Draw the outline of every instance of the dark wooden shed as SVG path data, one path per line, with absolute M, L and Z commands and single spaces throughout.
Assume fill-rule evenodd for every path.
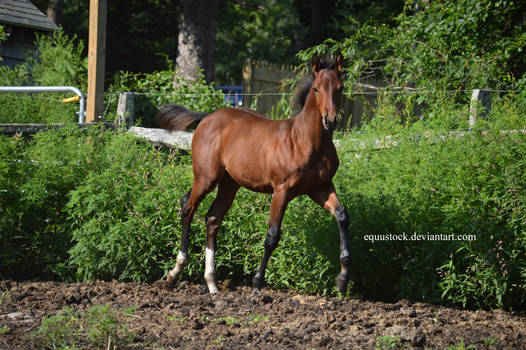
M 0 25 L 5 26 L 5 30 L 9 35 L 6 41 L 0 41 L 0 58 L 1 56 L 0 65 L 6 65 L 12 67 L 25 61 L 26 55 L 31 51 L 35 49 L 35 33 L 44 33 L 58 30 L 58 26 L 54 23 L 34 5 L 28 0 L 0 0 Z

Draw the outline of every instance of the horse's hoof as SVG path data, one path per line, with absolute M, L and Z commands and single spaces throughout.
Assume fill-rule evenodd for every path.
M 261 290 L 264 284 L 264 278 L 262 278 L 257 275 L 256 275 L 253 277 L 252 284 L 255 290 Z
M 168 290 L 172 290 L 174 288 L 175 284 L 173 281 L 169 281 L 168 278 L 165 282 L 165 288 Z
M 349 279 L 347 276 L 343 276 L 339 275 L 336 282 L 337 291 L 342 294 L 344 294 L 346 293 L 349 280 Z
M 166 278 L 166 286 L 168 289 L 172 289 L 175 286 L 176 278 L 174 278 L 169 272 Z
M 209 292 L 211 294 L 219 294 L 219 289 L 215 286 L 208 286 Z

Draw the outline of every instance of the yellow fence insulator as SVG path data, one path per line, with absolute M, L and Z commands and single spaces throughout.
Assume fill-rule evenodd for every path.
M 75 96 L 73 97 L 68 98 L 64 98 L 63 97 L 62 102 L 65 104 L 79 101 L 80 99 L 80 97 L 79 96 Z

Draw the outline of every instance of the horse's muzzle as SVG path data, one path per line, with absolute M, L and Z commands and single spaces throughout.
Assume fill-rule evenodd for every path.
M 325 130 L 330 131 L 334 131 L 337 125 L 337 117 L 333 117 L 335 118 L 331 121 L 328 116 L 329 115 L 324 115 L 322 118 L 323 126 Z

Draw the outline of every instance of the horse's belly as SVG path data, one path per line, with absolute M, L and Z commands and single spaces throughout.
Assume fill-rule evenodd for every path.
M 261 165 L 255 162 L 243 161 L 243 157 L 239 157 L 234 160 L 229 161 L 225 166 L 225 169 L 234 180 L 241 186 L 253 191 L 267 193 L 273 193 L 273 188 L 268 174 Z
M 266 193 L 273 193 L 273 188 L 271 184 L 267 182 L 262 179 L 246 174 L 241 174 L 233 173 L 227 169 L 226 170 L 230 175 L 239 185 L 248 189 L 252 191 Z

